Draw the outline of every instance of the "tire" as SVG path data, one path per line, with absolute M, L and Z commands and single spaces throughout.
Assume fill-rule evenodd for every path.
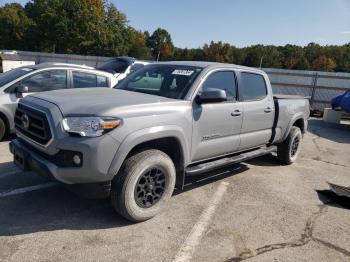
M 128 220 L 134 222 L 139 222 L 147 220 L 158 214 L 172 195 L 175 186 L 176 174 L 175 168 L 173 163 L 169 156 L 161 151 L 152 149 L 140 152 L 126 159 L 117 175 L 112 182 L 111 199 L 112 207 L 122 216 Z
M 4 121 L 1 117 L 0 120 L 0 141 L 2 141 L 6 134 L 6 126 Z
M 279 160 L 282 164 L 288 165 L 293 163 L 295 162 L 297 158 L 299 153 L 300 145 L 302 138 L 302 134 L 300 128 L 293 126 L 289 134 L 285 140 L 281 143 L 278 146 L 277 152 L 277 156 Z

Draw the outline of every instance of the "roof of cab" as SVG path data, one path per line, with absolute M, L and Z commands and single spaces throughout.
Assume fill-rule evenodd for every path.
M 169 61 L 167 62 L 161 62 L 158 64 L 168 64 L 175 65 L 192 66 L 204 68 L 216 68 L 229 67 L 235 69 L 243 70 L 252 71 L 259 73 L 263 73 L 265 72 L 257 68 L 242 66 L 233 64 L 221 63 L 215 62 L 195 61 Z
M 47 62 L 43 63 L 42 63 L 30 66 L 25 66 L 27 67 L 35 69 L 49 68 L 54 67 L 66 67 L 73 68 L 90 69 L 95 69 L 95 68 L 83 65 L 72 64 L 66 63 L 55 63 Z
M 35 64 L 37 65 L 24 66 L 21 68 L 30 68 L 35 70 L 46 69 L 54 68 L 73 69 L 83 69 L 95 71 L 101 73 L 99 74 L 109 75 L 111 76 L 112 74 L 108 72 L 91 67 L 83 65 L 72 64 L 66 63 L 56 63 L 44 62 L 46 63 Z

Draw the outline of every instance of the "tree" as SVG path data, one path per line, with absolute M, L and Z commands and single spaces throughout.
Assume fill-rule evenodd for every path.
M 285 46 L 280 48 L 283 58 L 282 57 L 283 63 L 283 68 L 290 69 L 297 69 L 298 65 L 302 66 L 301 65 L 300 62 L 306 62 L 306 60 L 302 58 L 304 58 L 304 52 L 302 47 L 294 45 L 287 45 Z
M 25 44 L 27 40 L 28 32 L 29 28 L 35 25 L 32 20 L 28 18 L 23 7 L 19 4 L 14 3 L 12 4 L 6 4 L 2 7 L 0 7 L 0 48 L 5 49 L 27 49 Z
M 151 58 L 151 54 L 150 50 L 147 46 L 147 33 L 141 32 L 142 31 L 137 31 L 131 28 L 130 29 L 130 40 L 132 44 L 128 53 L 130 57 L 131 56 L 140 59 L 149 59 Z
M 257 45 L 247 48 L 246 49 L 246 56 L 244 61 L 243 64 L 247 66 L 255 67 L 259 67 L 261 60 L 265 58 L 265 56 L 264 47 L 261 45 Z M 264 63 L 263 66 L 265 67 Z
M 84 54 L 107 55 L 123 55 L 128 52 L 131 44 L 128 40 L 129 35 L 126 16 L 122 13 L 118 11 L 114 5 L 102 0 L 34 0 L 26 5 L 25 9 L 29 17 L 35 22 L 35 26 L 32 31 L 32 49 L 37 50 L 51 52 Z
M 209 46 L 208 44 L 204 45 L 203 50 L 203 59 L 207 61 L 221 62 L 224 63 L 232 63 L 234 62 L 234 58 L 233 49 L 228 43 L 216 42 L 212 41 Z
M 323 48 L 318 44 L 314 43 L 310 43 L 304 48 L 305 54 L 305 56 L 307 60 L 311 63 L 321 55 L 325 54 Z
M 174 55 L 174 46 L 170 35 L 169 32 L 164 29 L 160 28 L 156 29 L 158 30 L 155 30 L 148 40 L 148 47 L 150 48 L 154 58 L 157 59 L 159 53 L 159 55 L 161 60 L 166 60 L 170 58 Z
M 298 61 L 294 68 L 292 69 L 304 70 L 308 70 L 310 69 L 310 65 L 308 61 L 305 57 L 301 57 Z
M 10 49 L 90 55 L 113 56 L 129 55 L 141 59 L 157 59 L 159 54 L 161 60 L 183 60 L 212 61 L 259 67 L 261 62 L 263 67 L 309 70 L 309 69 L 327 71 L 350 72 L 350 43 L 342 46 L 322 46 L 315 43 L 311 43 L 304 47 L 294 45 L 276 46 L 257 45 L 240 48 L 235 47 L 228 43 L 212 41 L 208 44 L 204 44 L 202 48 L 175 48 L 170 33 L 164 29 L 159 28 L 152 33 L 139 31 L 129 25 L 126 15 L 119 11 L 115 5 L 106 0 L 31 0 L 23 7 L 18 4 L 6 4 L 0 7 L 0 49 Z
M 313 61 L 312 65 L 312 69 L 315 70 L 326 71 L 330 72 L 334 71 L 334 70 L 337 66 L 334 60 L 325 56 L 326 55 L 322 55 Z

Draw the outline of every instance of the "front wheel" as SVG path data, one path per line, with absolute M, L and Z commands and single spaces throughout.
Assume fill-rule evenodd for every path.
M 300 128 L 293 126 L 291 129 L 290 133 L 284 141 L 278 145 L 277 156 L 280 162 L 287 165 L 291 164 L 295 162 L 298 156 L 301 142 L 302 138 L 302 134 Z
M 168 155 L 161 151 L 152 149 L 143 151 L 132 156 L 125 160 L 119 172 L 114 179 L 112 183 L 111 200 L 114 209 L 121 215 L 127 219 L 134 222 L 139 222 L 147 220 L 153 217 L 161 211 L 165 204 L 170 198 L 174 190 L 175 185 L 176 173 L 174 165 L 172 161 Z
M 1 117 L 0 120 L 0 141 L 3 141 L 1 140 L 5 137 L 6 133 L 6 127 L 5 123 Z

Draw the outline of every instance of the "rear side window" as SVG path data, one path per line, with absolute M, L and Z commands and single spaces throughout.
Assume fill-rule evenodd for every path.
M 260 100 L 266 97 L 267 93 L 266 84 L 263 76 L 258 74 L 241 72 L 242 92 L 242 97 L 244 101 L 251 101 Z
M 202 90 L 212 89 L 212 88 L 225 90 L 227 98 L 230 102 L 236 99 L 236 82 L 234 73 L 231 71 L 221 71 L 219 72 L 215 72 L 209 75 L 207 79 L 205 81 L 202 86 Z
M 73 71 L 73 82 L 74 88 L 83 88 L 104 87 L 108 87 L 108 81 L 107 77 L 95 75 L 96 74 L 81 72 Z
M 97 75 L 97 87 L 108 87 L 108 81 L 107 77 L 103 76 L 101 76 Z

